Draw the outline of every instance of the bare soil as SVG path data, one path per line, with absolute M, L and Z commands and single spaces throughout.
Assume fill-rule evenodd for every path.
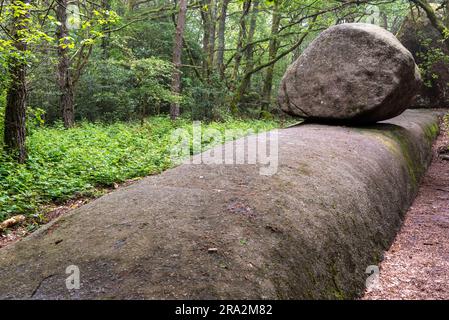
M 407 214 L 402 228 L 389 251 L 385 253 L 384 260 L 380 266 L 380 286 L 376 289 L 366 293 L 363 300 L 410 300 L 449 299 L 449 162 L 446 158 L 449 142 L 449 131 L 447 125 L 443 125 L 441 134 L 433 147 L 434 159 L 421 185 L 418 196 Z

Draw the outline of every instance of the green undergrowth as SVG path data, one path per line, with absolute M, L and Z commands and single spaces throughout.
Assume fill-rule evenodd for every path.
M 151 117 L 142 125 L 135 123 L 118 123 L 109 125 L 105 124 L 80 123 L 75 128 L 67 130 L 59 126 L 34 129 L 27 138 L 28 162 L 20 165 L 16 163 L 0 150 L 0 222 L 15 214 L 24 214 L 29 217 L 38 217 L 42 205 L 53 203 L 63 203 L 71 198 L 97 196 L 100 189 L 132 179 L 159 173 L 173 166 L 170 155 L 174 143 L 171 137 L 175 129 L 182 128 L 192 132 L 192 122 L 187 120 L 170 121 L 167 117 Z M 216 129 L 222 132 L 227 129 L 237 129 L 243 132 L 250 130 L 257 132 L 265 131 L 278 127 L 280 122 L 272 120 L 229 120 L 222 122 L 202 123 L 202 129 Z M 203 141 L 203 149 L 211 147 L 212 141 Z

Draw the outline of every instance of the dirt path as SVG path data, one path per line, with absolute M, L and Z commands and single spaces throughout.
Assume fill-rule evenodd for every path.
M 419 194 L 408 213 L 401 230 L 389 251 L 385 253 L 385 258 L 380 267 L 380 288 L 367 293 L 363 299 L 368 300 L 384 299 L 388 300 L 395 299 L 449 299 L 449 161 L 440 159 L 439 152 L 449 145 L 449 129 L 445 126 L 434 147 L 434 159 L 426 175 L 420 188 Z

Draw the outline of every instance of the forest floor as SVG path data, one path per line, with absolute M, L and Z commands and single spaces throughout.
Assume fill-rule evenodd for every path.
M 419 193 L 412 206 L 406 215 L 404 223 L 389 251 L 385 253 L 384 260 L 380 266 L 380 282 L 378 288 L 366 292 L 363 300 L 404 300 L 449 299 L 449 162 L 447 157 L 449 142 L 449 132 L 448 123 L 442 126 L 442 131 L 433 148 L 434 156 L 432 163 L 421 185 Z

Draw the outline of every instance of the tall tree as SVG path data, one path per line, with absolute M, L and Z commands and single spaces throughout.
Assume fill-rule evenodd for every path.
M 73 127 L 75 121 L 74 98 L 74 94 L 73 81 L 70 66 L 70 60 L 68 52 L 69 48 L 68 43 L 67 10 L 68 0 L 58 0 L 56 4 L 56 17 L 59 23 L 56 32 L 56 36 L 58 43 L 57 52 L 59 61 L 57 71 L 57 75 L 59 90 L 59 104 L 65 128 Z
M 214 64 L 214 60 L 216 43 L 216 31 L 217 9 L 217 1 L 215 0 L 210 0 L 209 19 L 209 39 L 207 51 L 208 57 L 207 66 L 208 64 L 208 76 L 210 76 Z
M 225 42 L 226 22 L 228 7 L 231 0 L 223 0 L 221 4 L 221 9 L 219 19 L 217 37 L 217 56 L 216 63 L 218 71 L 220 75 L 220 79 L 222 80 L 224 79 L 225 67 L 224 62 Z
M 277 63 L 281 59 L 289 54 L 293 52 L 302 44 L 309 34 L 312 27 L 318 16 L 314 16 L 311 21 L 313 21 L 306 30 L 302 34 L 299 38 L 297 42 L 292 45 L 289 49 L 287 49 L 280 53 L 278 53 L 276 57 L 267 62 L 255 67 L 247 72 L 243 75 L 241 83 L 234 96 L 231 107 L 232 107 L 232 112 L 236 113 L 238 111 L 238 107 L 240 103 L 244 93 L 245 83 L 252 75 L 260 71 Z
M 232 81 L 235 83 L 237 80 L 241 63 L 244 43 L 247 36 L 247 24 L 246 20 L 251 8 L 251 0 L 244 0 L 242 6 L 242 13 L 239 22 L 239 33 L 237 43 L 237 47 L 235 52 L 234 61 L 234 67 L 232 77 Z M 235 110 L 235 106 L 230 106 Z
M 254 0 L 253 2 L 250 21 L 249 28 L 246 40 L 246 44 L 244 52 L 245 62 L 244 74 L 248 74 L 252 70 L 254 66 L 254 46 L 253 42 L 257 24 L 257 19 L 259 11 L 259 0 Z M 240 89 L 243 93 L 250 89 L 251 85 L 251 78 L 252 74 L 247 77 L 244 77 L 241 84 Z
M 271 37 L 269 43 L 269 61 L 275 59 L 278 49 L 278 37 L 281 19 L 279 8 L 280 2 L 283 0 L 274 0 L 272 16 L 271 33 Z M 263 88 L 263 102 L 262 107 L 266 110 L 271 103 L 271 98 L 273 81 L 274 69 L 275 65 L 273 64 L 267 67 Z
M 109 57 L 110 36 L 111 35 L 107 31 L 108 26 L 104 26 L 102 31 L 106 33 L 102 39 L 101 44 L 103 59 L 108 59 Z M 111 9 L 111 4 L 109 0 L 101 0 L 101 5 L 105 12 L 109 12 Z
M 105 39 L 106 42 L 102 41 L 103 53 L 103 57 L 107 54 L 108 38 L 110 33 L 121 29 L 122 28 L 111 29 L 111 26 L 115 24 L 119 19 L 118 15 L 112 10 L 108 9 L 109 5 L 104 2 L 100 3 L 90 2 L 78 2 L 78 10 L 70 10 L 71 0 L 57 0 L 55 7 L 56 18 L 58 22 L 56 32 L 58 64 L 57 69 L 57 75 L 59 91 L 59 106 L 65 128 L 73 127 L 75 120 L 75 88 L 80 78 L 88 63 L 93 51 L 94 44 Z M 71 27 L 75 36 L 71 37 L 69 33 L 69 23 L 72 19 L 76 20 L 83 16 L 83 19 Z M 71 48 L 75 48 L 73 54 Z
M 183 38 L 186 22 L 187 4 L 187 0 L 180 0 L 179 5 L 179 11 L 177 21 L 176 32 L 174 44 L 173 49 L 173 58 L 174 70 L 172 76 L 172 92 L 176 94 L 180 94 L 181 90 L 181 70 L 182 58 Z M 180 107 L 179 102 L 173 102 L 170 107 L 170 115 L 173 120 L 179 117 L 180 113 Z
M 203 29 L 202 50 L 203 59 L 202 60 L 202 70 L 203 78 L 208 78 L 208 59 L 209 41 L 211 40 L 210 36 L 211 28 L 210 14 L 209 13 L 211 0 L 201 0 L 201 7 L 200 11 L 202 22 Z
M 25 53 L 27 49 L 27 44 L 22 35 L 27 28 L 27 20 L 29 13 L 29 8 L 31 0 L 23 1 L 12 1 L 12 5 L 16 8 L 10 36 L 12 40 L 17 54 L 11 55 L 9 63 L 9 71 L 10 81 L 7 90 L 7 97 L 5 113 L 4 138 L 4 142 L 7 150 L 15 156 L 18 162 L 23 163 L 26 159 L 27 155 L 25 143 L 26 135 L 26 100 L 27 96 L 26 75 L 26 66 Z
M 203 24 L 203 76 L 205 79 L 209 79 L 212 69 L 214 62 L 215 51 L 216 37 L 216 26 L 217 4 L 217 0 L 202 0 L 201 16 Z
M 410 0 L 410 1 L 420 8 L 423 9 L 426 14 L 432 25 L 441 35 L 444 40 L 445 45 L 449 48 L 449 31 L 445 24 L 443 19 L 438 16 L 435 11 L 431 4 L 426 0 Z

